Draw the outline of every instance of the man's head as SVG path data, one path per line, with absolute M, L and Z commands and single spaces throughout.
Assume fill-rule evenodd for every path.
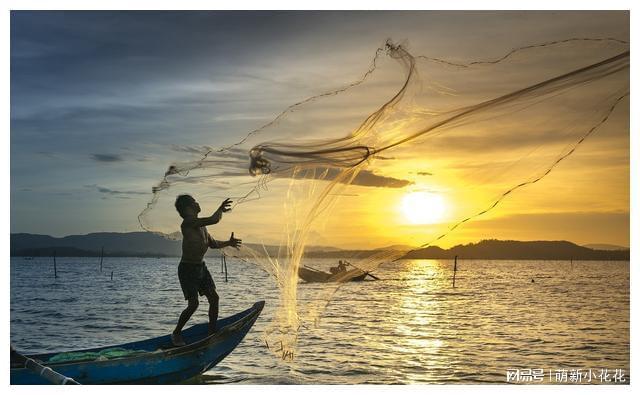
M 185 194 L 184 195 L 180 195 L 176 198 L 175 205 L 176 209 L 182 218 L 189 216 L 196 216 L 201 210 L 199 205 L 193 197 L 189 195 Z

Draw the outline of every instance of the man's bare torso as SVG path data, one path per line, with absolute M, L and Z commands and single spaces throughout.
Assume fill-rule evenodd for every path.
M 181 227 L 183 240 L 182 241 L 182 258 L 180 262 L 197 264 L 202 262 L 205 254 L 209 246 L 209 236 L 206 227 L 193 227 L 185 226 L 184 221 Z

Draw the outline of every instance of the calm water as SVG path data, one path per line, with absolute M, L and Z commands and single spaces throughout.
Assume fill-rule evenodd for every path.
M 383 266 L 375 273 L 383 280 L 344 284 L 325 312 L 319 328 L 301 330 L 297 357 L 291 365 L 280 362 L 264 345 L 260 335 L 273 315 L 277 300 L 277 290 L 269 276 L 256 267 L 245 263 L 228 261 L 229 282 L 225 283 L 217 262 L 208 263 L 221 296 L 221 317 L 243 310 L 258 300 L 266 300 L 267 304 L 259 320 L 238 348 L 217 366 L 193 382 L 202 383 L 284 384 L 435 383 L 505 383 L 507 368 L 574 369 L 625 369 L 626 384 L 630 381 L 629 360 L 629 262 L 503 261 L 459 261 L 455 290 L 451 286 L 452 262 L 436 260 L 411 260 Z M 98 258 L 58 258 L 58 279 L 54 279 L 51 258 L 11 258 L 11 342 L 19 351 L 36 352 L 67 350 L 116 344 L 167 334 L 173 329 L 176 319 L 185 305 L 178 283 L 176 259 L 109 258 L 105 260 L 103 274 L 99 272 Z M 300 284 L 300 297 L 303 301 L 320 292 L 323 284 Z M 204 299 L 192 322 L 206 322 L 206 303 Z M 320 268 L 329 266 L 333 261 L 316 260 L 305 262 Z

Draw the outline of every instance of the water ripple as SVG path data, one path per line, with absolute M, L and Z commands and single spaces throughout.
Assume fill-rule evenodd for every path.
M 459 261 L 455 289 L 451 287 L 452 266 L 450 261 L 416 260 L 383 266 L 375 274 L 383 280 L 344 284 L 325 312 L 319 327 L 301 330 L 296 358 L 292 363 L 284 363 L 267 350 L 261 337 L 275 312 L 279 296 L 271 280 L 257 267 L 238 262 L 229 262 L 230 282 L 220 279 L 216 264 L 210 265 L 221 299 L 221 315 L 225 316 L 246 308 L 260 298 L 268 301 L 263 314 L 245 340 L 214 369 L 188 382 L 204 384 L 347 384 L 505 383 L 505 371 L 510 368 L 585 369 L 625 369 L 629 383 L 629 262 L 573 262 L 573 269 L 565 262 Z M 111 345 L 168 334 L 185 305 L 176 276 L 176 259 L 112 258 L 105 260 L 103 273 L 99 272 L 93 260 L 85 258 L 58 258 L 58 279 L 51 278 L 49 259 L 37 258 L 33 260 L 11 259 L 11 343 L 20 350 L 27 352 L 45 352 Z M 315 299 L 324 284 L 299 284 L 299 300 L 304 304 Z M 191 322 L 204 322 L 208 319 L 204 301 Z M 319 268 L 328 267 L 333 261 L 319 259 L 306 263 Z M 34 297 L 33 289 L 41 291 Z

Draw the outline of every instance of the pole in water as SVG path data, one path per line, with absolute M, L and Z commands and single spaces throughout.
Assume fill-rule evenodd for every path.
M 221 251 L 221 268 L 220 273 L 223 273 L 224 271 L 224 255 Z
M 457 268 L 457 256 L 458 258 L 457 254 L 454 258 L 454 267 L 453 284 L 453 288 L 455 288 L 455 283 Z
M 225 282 L 228 282 L 228 273 L 226 259 L 226 255 L 223 254 L 222 257 L 224 266 L 225 278 Z
M 54 278 L 57 278 L 57 273 L 56 256 L 56 250 L 54 250 L 53 258 L 54 268 Z
M 100 272 L 104 271 L 103 270 L 103 262 L 104 252 L 104 248 L 103 246 L 101 250 L 100 263 Z
M 110 279 L 113 280 L 113 271 L 111 271 Z

